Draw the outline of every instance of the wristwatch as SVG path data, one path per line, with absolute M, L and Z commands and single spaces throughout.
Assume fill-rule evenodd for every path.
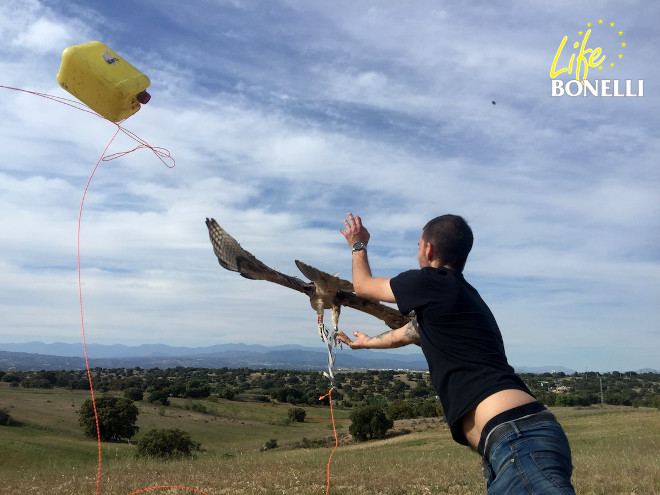
M 364 250 L 366 250 L 367 245 L 365 243 L 361 242 L 356 242 L 352 247 L 352 252 Z

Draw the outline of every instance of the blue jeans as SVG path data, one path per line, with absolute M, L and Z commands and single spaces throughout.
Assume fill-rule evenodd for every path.
M 548 495 L 555 494 L 574 495 L 575 493 L 570 481 L 572 470 L 571 454 L 569 444 L 562 428 L 556 421 L 544 419 L 544 414 L 552 414 L 547 412 L 538 414 L 538 420 L 534 422 L 524 421 L 512 421 L 504 423 L 492 431 L 498 433 L 492 445 L 487 445 L 487 451 L 482 461 L 484 474 L 487 481 L 487 494 L 492 495 L 516 495 L 525 494 Z

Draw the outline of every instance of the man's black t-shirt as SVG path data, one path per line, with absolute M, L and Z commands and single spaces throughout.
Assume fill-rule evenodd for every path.
M 495 319 L 490 310 L 478 293 L 464 278 L 462 274 L 451 269 L 426 267 L 421 269 L 404 272 L 391 279 L 390 284 L 401 313 L 407 314 L 414 310 L 419 324 L 420 343 L 428 364 L 432 382 L 442 404 L 453 438 L 459 443 L 468 445 L 462 430 L 460 419 L 486 398 L 494 393 L 507 389 L 518 389 L 532 394 L 507 361 L 501 334 Z

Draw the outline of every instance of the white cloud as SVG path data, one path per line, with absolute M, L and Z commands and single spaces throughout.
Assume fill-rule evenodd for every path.
M 317 344 L 313 312 L 305 298 L 269 283 L 246 280 L 220 268 L 212 252 L 203 218 L 214 216 L 240 243 L 273 268 L 296 275 L 295 258 L 350 279 L 350 255 L 338 229 L 347 210 L 361 214 L 372 234 L 370 254 L 374 272 L 385 277 L 415 266 L 416 244 L 422 225 L 430 218 L 448 211 L 465 215 L 473 226 L 477 240 L 466 273 L 492 305 L 517 363 L 580 366 L 578 354 L 563 345 L 572 334 L 585 347 L 599 335 L 603 348 L 593 365 L 607 370 L 630 314 L 642 348 L 654 343 L 649 336 L 657 330 L 658 260 L 658 135 L 653 117 L 659 101 L 651 85 L 658 72 L 650 62 L 643 70 L 649 81 L 644 100 L 550 99 L 547 70 L 561 35 L 587 18 L 588 8 L 566 2 L 544 6 L 518 1 L 503 10 L 485 5 L 438 8 L 432 1 L 415 5 L 287 2 L 275 3 L 268 12 L 247 4 L 207 2 L 203 10 L 176 2 L 134 4 L 46 6 L 36 1 L 16 0 L 0 5 L 0 84 L 68 96 L 54 81 L 65 45 L 101 38 L 152 78 L 152 101 L 123 125 L 152 145 L 169 149 L 177 165 L 168 169 L 145 148 L 98 166 L 85 200 L 81 232 L 81 262 L 88 340 L 112 343 L 162 342 L 174 345 L 201 345 L 234 341 Z M 76 223 L 84 186 L 116 127 L 98 118 L 41 98 L 0 88 L 0 251 L 4 253 L 0 276 L 12 282 L 0 289 L 1 333 L 8 340 L 78 340 Z M 630 25 L 631 41 L 657 44 L 657 33 L 648 28 L 651 16 L 632 13 L 614 2 L 605 2 L 612 16 Z M 341 317 L 344 327 L 382 331 L 377 321 L 346 310 Z M 129 151 L 138 144 L 120 133 L 107 153 Z M 105 21 L 131 10 L 120 24 Z
M 26 30 L 22 32 L 14 39 L 13 44 L 16 46 L 26 50 L 33 50 L 39 53 L 57 53 L 61 51 L 61 46 L 66 46 L 73 37 L 66 27 L 44 18 L 39 18 L 28 26 Z

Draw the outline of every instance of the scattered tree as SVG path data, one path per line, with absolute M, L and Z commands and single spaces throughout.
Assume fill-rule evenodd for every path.
M 288 414 L 289 420 L 290 418 L 292 422 L 304 422 L 306 416 L 306 412 L 304 409 L 300 408 L 289 408 L 288 410 Z
M 20 382 L 20 385 L 25 388 L 31 388 L 52 389 L 53 385 L 50 381 L 42 376 L 36 375 L 27 377 Z
M 221 388 L 217 391 L 218 398 L 230 400 L 234 400 L 236 396 L 236 392 L 232 388 L 225 387 Z
M 104 396 L 96 400 L 96 409 L 98 417 L 99 435 L 101 440 L 108 441 L 112 440 L 117 441 L 124 439 L 129 439 L 135 435 L 139 429 L 135 424 L 139 413 L 138 409 L 131 400 L 124 398 L 119 398 L 111 396 Z M 93 404 L 91 399 L 87 399 L 82 405 L 79 412 L 79 423 L 83 428 L 86 435 L 93 438 L 97 437 L 96 423 Z
M 188 382 L 185 387 L 185 397 L 190 398 L 204 398 L 208 397 L 211 393 L 211 388 L 209 384 L 204 382 L 200 379 L 196 379 Z
M 356 440 L 361 441 L 369 439 L 376 439 L 384 437 L 388 429 L 393 428 L 393 421 L 387 417 L 382 407 L 374 405 L 365 406 L 351 412 L 350 417 L 352 423 L 349 427 L 349 432 Z
M 261 450 L 263 451 L 273 449 L 278 447 L 278 443 L 276 439 L 270 439 L 265 443 L 263 448 Z
M 169 406 L 170 404 L 169 397 L 169 393 L 165 390 L 153 390 L 149 393 L 147 401 L 151 403 L 160 402 L 164 406 Z
M 142 401 L 144 397 L 144 393 L 142 389 L 140 388 L 135 387 L 131 387 L 124 390 L 124 397 L 130 400 L 135 401 Z
M 417 416 L 426 417 L 435 417 L 442 416 L 444 413 L 441 405 L 438 399 L 432 398 L 434 399 L 424 399 L 420 402 L 416 402 L 415 411 L 416 409 Z
M 4 409 L 0 409 L 0 426 L 13 426 L 18 424 L 11 416 L 8 411 L 9 410 Z
M 654 395 L 652 399 L 652 406 L 660 410 L 660 395 Z
M 137 442 L 137 457 L 150 457 L 164 459 L 178 459 L 186 457 L 194 457 L 194 452 L 200 450 L 201 444 L 193 441 L 188 433 L 177 428 L 171 428 L 167 429 L 151 429 Z
M 407 419 L 416 417 L 417 415 L 412 404 L 406 401 L 396 401 L 391 403 L 387 407 L 387 416 L 392 420 Z

